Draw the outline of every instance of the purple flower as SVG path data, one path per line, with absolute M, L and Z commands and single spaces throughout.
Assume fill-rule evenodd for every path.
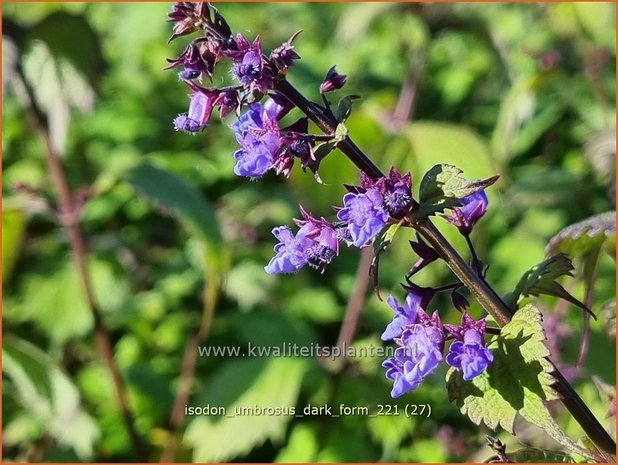
M 339 74 L 336 70 L 334 65 L 332 68 L 330 68 L 321 85 L 320 86 L 320 93 L 324 94 L 330 92 L 340 89 L 345 85 L 347 75 Z
M 275 255 L 264 269 L 270 274 L 289 273 L 296 272 L 305 265 L 324 271 L 325 268 L 338 253 L 339 249 L 339 242 L 335 227 L 323 218 L 316 219 L 301 207 L 302 220 L 298 219 L 293 220 L 300 228 L 295 237 L 289 228 L 285 227 L 274 228 L 273 233 L 280 242 L 274 247 Z
M 233 61 L 232 74 L 240 83 L 251 91 L 257 90 L 263 94 L 266 94 L 269 88 L 272 87 L 272 76 L 270 70 L 266 67 L 260 42 L 258 36 L 251 44 L 239 33 L 236 38 L 237 50 L 226 50 L 221 52 Z
M 454 338 L 461 341 L 464 339 L 464 334 L 469 330 L 474 330 L 484 337 L 486 330 L 486 319 L 474 320 L 467 312 L 463 312 L 460 325 L 445 324 L 444 327 L 447 333 L 451 335 Z
M 387 298 L 388 305 L 395 311 L 395 315 L 391 323 L 389 323 L 381 336 L 382 341 L 386 341 L 401 336 L 404 327 L 416 323 L 417 313 L 423 302 L 423 296 L 419 294 L 408 293 L 404 305 L 400 305 L 396 298 L 391 295 Z
M 294 219 L 295 223 L 300 227 L 298 234 L 311 239 L 313 241 L 308 250 L 308 264 L 313 267 L 323 271 L 330 262 L 339 252 L 339 239 L 336 230 L 333 225 L 323 218 L 317 219 L 307 212 L 301 207 L 302 220 Z
M 371 179 L 361 171 L 361 186 L 365 189 L 376 189 L 384 196 L 384 204 L 391 217 L 399 219 L 411 208 L 413 203 L 412 198 L 411 187 L 412 183 L 411 178 L 411 174 L 401 175 L 396 168 L 391 167 L 388 176 L 375 180 Z
M 295 52 L 294 47 L 292 44 L 293 41 L 299 33 L 295 33 L 289 41 L 285 42 L 280 46 L 273 50 L 270 57 L 274 62 L 279 69 L 287 68 L 293 65 L 295 60 L 301 59 L 296 50 Z
M 275 160 L 282 147 L 283 141 L 278 124 L 276 119 L 285 108 L 270 100 L 264 105 L 258 103 L 252 104 L 249 108 L 231 127 L 236 134 L 236 139 L 242 147 L 233 154 L 237 163 L 234 169 L 236 175 L 254 178 L 262 177 L 269 169 L 274 167 Z
M 339 209 L 336 216 L 342 221 L 347 223 L 352 242 L 357 247 L 363 247 L 376 236 L 377 236 L 386 224 L 388 220 L 388 214 L 383 204 L 384 199 L 381 193 L 375 189 L 369 189 L 362 193 L 348 193 L 343 197 L 344 207 Z
M 477 221 L 483 216 L 487 208 L 488 203 L 488 199 L 484 190 L 480 190 L 472 194 L 459 200 L 462 206 L 453 208 L 452 214 L 443 216 L 445 219 L 457 227 L 462 234 L 469 235 Z
M 214 103 L 218 95 L 218 91 L 212 91 L 196 87 L 196 89 L 190 96 L 190 103 L 188 113 L 178 115 L 174 120 L 174 126 L 176 130 L 193 134 L 204 129 L 208 124 L 214 108 Z
M 180 2 L 175 2 L 172 10 L 168 15 L 168 21 L 174 23 L 173 28 L 173 34 L 169 41 L 170 41 L 179 36 L 191 33 L 197 30 L 199 22 L 210 21 L 209 14 L 208 4 L 204 3 Z
M 254 132 L 248 131 L 241 135 L 237 135 L 237 141 L 242 147 L 234 153 L 234 158 L 236 162 L 234 169 L 234 173 L 239 176 L 254 178 L 258 178 L 264 175 L 267 171 L 273 167 L 273 163 L 281 145 L 279 135 L 275 133 L 267 131 L 260 135 L 256 135 Z
M 450 365 L 462 371 L 464 380 L 469 381 L 478 376 L 487 369 L 493 360 L 493 355 L 490 350 L 485 347 L 483 337 L 481 333 L 474 329 L 468 329 L 465 333 L 462 341 L 456 341 L 451 344 L 448 355 L 446 357 L 446 362 Z
M 281 119 L 289 111 L 290 107 L 277 102 L 274 99 L 270 98 L 263 103 L 254 103 L 249 105 L 248 110 L 239 117 L 237 121 L 230 126 L 233 131 L 238 134 L 248 131 L 253 128 L 263 129 L 264 125 L 264 120 L 277 121 Z
M 383 362 L 382 366 L 386 368 L 386 377 L 394 381 L 391 395 L 394 399 L 411 390 L 416 389 L 427 375 L 434 371 L 443 359 L 444 336 L 441 330 L 432 326 L 424 326 L 420 324 L 413 324 L 405 329 L 399 341 L 400 347 L 395 351 L 395 355 Z
M 268 274 L 275 274 L 294 273 L 307 264 L 309 259 L 307 251 L 314 241 L 304 236 L 300 235 L 295 236 L 290 228 L 285 226 L 281 226 L 272 230 L 273 234 L 280 242 L 274 246 L 275 255 L 264 269 Z
M 178 75 L 181 80 L 190 80 L 200 78 L 202 73 L 206 74 L 210 77 L 212 69 L 207 62 L 203 60 L 199 49 L 195 43 L 191 43 L 176 60 L 167 59 L 170 64 L 166 69 L 174 68 L 182 65 L 184 68 Z
M 226 89 L 221 91 L 218 97 L 215 102 L 215 106 L 219 108 L 220 115 L 222 118 L 235 111 L 239 108 L 239 101 L 238 96 L 236 91 L 232 89 Z

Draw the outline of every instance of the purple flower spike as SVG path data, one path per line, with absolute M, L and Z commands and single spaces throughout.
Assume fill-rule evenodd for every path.
M 391 393 L 392 398 L 398 397 L 405 393 L 418 387 L 425 378 L 436 369 L 443 359 L 442 353 L 444 344 L 443 332 L 434 327 L 428 327 L 418 324 L 413 324 L 404 330 L 401 339 L 397 340 L 401 346 L 395 352 L 395 356 L 384 361 L 382 366 L 387 368 L 386 377 L 395 381 Z
M 264 111 L 267 116 L 271 119 L 279 121 L 294 107 L 288 100 L 277 97 L 269 97 L 265 102 L 263 106 Z
M 386 224 L 389 216 L 383 205 L 384 198 L 378 190 L 374 189 L 369 189 L 363 193 L 348 193 L 343 197 L 344 207 L 337 212 L 337 217 L 342 221 L 348 224 L 348 228 L 353 244 L 357 247 L 362 247 L 366 245 L 376 236 L 377 236 Z
M 463 372 L 463 379 L 469 381 L 480 375 L 493 361 L 493 355 L 490 350 L 485 347 L 482 334 L 472 328 L 465 332 L 463 341 L 456 341 L 451 344 L 449 353 L 446 357 L 446 362 L 452 366 Z
M 324 94 L 330 92 L 340 89 L 344 86 L 347 76 L 340 74 L 336 71 L 335 66 L 330 68 L 320 87 L 320 93 Z
M 292 273 L 296 272 L 308 263 L 309 258 L 307 251 L 313 242 L 311 239 L 298 235 L 295 237 L 291 229 L 285 226 L 274 228 L 272 233 L 280 242 L 274 246 L 275 255 L 264 269 L 268 274 L 279 274 Z
M 174 126 L 176 130 L 193 134 L 204 129 L 208 124 L 214 108 L 214 103 L 218 95 L 218 91 L 210 91 L 200 88 L 190 95 L 190 104 L 188 113 L 180 115 L 174 119 Z
M 417 323 L 417 313 L 424 305 L 427 299 L 422 294 L 408 293 L 404 305 L 400 305 L 396 298 L 391 295 L 387 298 L 388 305 L 395 311 L 395 315 L 391 323 L 390 322 L 381 336 L 381 340 L 385 341 L 400 337 L 403 331 L 404 327 Z
M 488 199 L 484 190 L 481 190 L 459 200 L 462 205 L 462 207 L 453 208 L 452 214 L 444 217 L 452 224 L 456 226 L 463 235 L 469 235 L 477 221 L 484 215 L 488 205 Z

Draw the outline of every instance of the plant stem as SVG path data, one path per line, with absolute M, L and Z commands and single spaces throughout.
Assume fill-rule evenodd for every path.
M 194 381 L 198 356 L 199 346 L 209 335 L 217 303 L 217 295 L 220 282 L 207 281 L 204 286 L 203 295 L 203 306 L 202 317 L 199 328 L 186 342 L 182 358 L 179 378 L 175 396 L 169 420 L 169 426 L 170 432 L 160 458 L 160 463 L 168 463 L 175 462 L 176 454 L 181 437 L 180 430 L 185 419 L 184 409 L 189 401 Z
M 486 282 L 478 276 L 433 224 L 429 218 L 415 221 L 412 225 L 430 244 L 477 300 L 493 317 L 500 326 L 504 326 L 511 320 L 512 311 Z M 589 437 L 599 449 L 611 454 L 616 454 L 616 444 L 554 364 L 554 377 L 556 381 L 553 387 L 561 396 L 564 404 Z M 284 79 L 275 84 L 275 89 L 302 111 L 321 129 L 328 134 L 334 134 L 338 123 L 329 116 L 324 114 L 317 106 L 308 100 L 289 83 Z M 347 137 L 336 145 L 358 168 L 375 180 L 385 176 L 381 170 L 358 148 L 351 138 Z
M 87 262 L 87 250 L 83 234 L 79 222 L 79 216 L 60 156 L 53 146 L 46 117 L 37 102 L 33 91 L 28 82 L 20 62 L 16 63 L 16 73 L 25 92 L 27 100 L 27 109 L 37 131 L 44 142 L 51 179 L 58 193 L 59 220 L 66 231 L 77 271 L 85 296 L 87 305 L 93 317 L 95 338 L 98 345 L 100 354 L 108 369 L 111 376 L 117 400 L 132 446 L 137 461 L 147 461 L 147 454 L 141 439 L 134 426 L 134 416 L 130 407 L 126 387 L 114 358 L 110 334 L 104 322 L 101 310 L 96 301 Z
M 352 342 L 358 323 L 361 311 L 362 310 L 369 283 L 369 272 L 373 256 L 373 251 L 369 248 L 364 248 L 362 252 L 355 279 L 355 287 L 346 307 L 345 314 L 338 338 L 337 346 L 342 348 Z
M 475 248 L 470 238 L 469 234 L 464 234 L 465 239 L 471 254 L 472 264 L 478 275 L 482 277 L 483 273 L 482 264 L 481 260 L 479 259 Z

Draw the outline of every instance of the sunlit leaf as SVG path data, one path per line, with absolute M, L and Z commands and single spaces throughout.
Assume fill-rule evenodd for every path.
M 550 354 L 544 343 L 545 337 L 542 326 L 542 316 L 538 309 L 532 305 L 527 305 L 517 311 L 511 321 L 501 329 L 501 333 L 488 345 L 494 356 L 494 361 L 486 371 L 469 382 L 463 380 L 462 372 L 454 368 L 450 369 L 447 375 L 447 386 L 449 397 L 473 423 L 479 425 L 483 424 L 495 431 L 500 426 L 511 434 L 515 433 L 515 418 L 519 415 L 528 421 L 542 428 L 554 439 L 572 451 L 588 455 L 587 451 L 570 440 L 555 422 L 545 405 L 546 401 L 559 398 L 551 386 L 555 380 L 552 375 L 553 365 L 545 358 Z
M 553 254 L 557 252 L 564 252 L 573 257 L 578 256 L 592 249 L 599 247 L 605 242 L 613 241 L 613 246 L 615 249 L 616 225 L 616 212 L 612 211 L 590 217 L 582 221 L 568 226 L 555 235 L 549 242 L 546 248 L 546 254 Z
M 583 303 L 574 297 L 559 284 L 556 280 L 563 276 L 573 276 L 572 272 L 574 268 L 570 259 L 565 253 L 560 253 L 550 257 L 542 262 L 534 266 L 525 273 L 516 286 L 512 296 L 509 300 L 516 303 L 520 296 L 528 296 L 549 295 L 561 298 L 579 307 L 594 316 L 590 309 Z
M 463 171 L 455 166 L 446 164 L 441 164 L 435 166 L 424 175 L 420 185 L 419 201 L 420 205 L 418 209 L 415 213 L 415 217 L 423 218 L 456 206 L 460 205 L 458 200 L 490 186 L 497 181 L 498 176 L 494 176 L 486 179 L 469 180 L 462 176 Z
M 202 416 L 191 419 L 184 437 L 185 444 L 193 448 L 193 461 L 198 462 L 222 462 L 247 453 L 267 440 L 277 441 L 282 439 L 288 422 L 294 417 L 289 414 L 289 409 L 295 407 L 305 364 L 301 358 L 283 358 L 261 359 L 252 358 L 235 360 L 227 363 L 223 369 L 212 376 L 203 396 L 199 396 L 199 406 L 225 406 L 227 416 Z M 252 407 L 288 409 L 288 414 L 241 414 L 239 409 Z

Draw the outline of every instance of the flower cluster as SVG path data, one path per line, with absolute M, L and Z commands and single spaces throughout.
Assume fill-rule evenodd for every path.
M 290 228 L 285 226 L 274 228 L 273 233 L 280 242 L 274 247 L 275 255 L 264 269 L 269 273 L 294 273 L 307 264 L 323 271 L 325 267 L 338 253 L 340 240 L 357 247 L 367 246 L 381 231 L 391 218 L 396 220 L 412 209 L 411 174 L 401 175 L 395 168 L 391 168 L 389 176 L 375 181 L 361 173 L 361 186 L 349 186 L 350 191 L 343 198 L 344 207 L 335 207 L 339 222 L 332 224 L 323 218 L 317 220 L 301 208 L 303 220 L 294 220 L 300 229 L 295 236 Z
M 464 312 L 460 326 L 442 324 L 437 310 L 431 316 L 424 310 L 432 296 L 422 292 L 409 292 L 403 306 L 392 295 L 386 300 L 395 313 L 393 320 L 386 328 L 381 337 L 383 341 L 394 340 L 398 347 L 392 357 L 383 362 L 382 366 L 386 369 L 386 377 L 393 381 L 392 397 L 398 397 L 405 393 L 418 387 L 424 379 L 436 369 L 444 359 L 448 365 L 462 371 L 464 380 L 469 381 L 484 372 L 493 360 L 493 355 L 484 342 L 485 330 L 485 320 L 476 321 Z M 443 356 L 445 343 L 450 339 L 454 339 L 445 358 Z
M 203 3 L 177 2 L 168 17 L 173 24 L 173 34 L 170 40 L 196 32 L 201 32 L 176 59 L 168 59 L 170 69 L 178 69 L 178 77 L 190 90 L 188 111 L 177 116 L 173 123 L 176 130 L 192 134 L 205 130 L 217 108 L 222 119 L 233 112 L 237 118 L 230 126 L 240 147 L 233 153 L 235 174 L 252 179 L 260 178 L 269 171 L 288 176 L 298 159 L 303 169 L 316 170 L 321 158 L 343 140 L 338 126 L 334 134 L 316 135 L 309 134 L 308 118 L 304 116 L 285 127 L 283 120 L 304 97 L 284 92 L 287 71 L 300 57 L 292 45 L 298 33 L 266 55 L 258 36 L 251 41 L 241 34 L 233 35 L 225 20 L 211 4 Z M 458 291 L 460 284 L 444 286 L 439 291 L 450 290 L 453 303 L 464 314 L 460 325 L 442 324 L 438 313 L 428 314 L 426 310 L 437 289 L 416 287 L 409 278 L 439 257 L 435 250 L 418 237 L 411 245 L 420 258 L 407 275 L 407 297 L 402 305 L 391 295 L 387 302 L 396 314 L 381 336 L 384 341 L 393 340 L 398 346 L 394 355 L 383 363 L 388 378 L 393 380 L 392 396 L 397 397 L 415 388 L 444 361 L 462 372 L 464 380 L 471 380 L 486 370 L 494 357 L 485 344 L 485 320 L 476 321 L 466 313 L 467 301 Z M 295 219 L 296 233 L 288 226 L 275 227 L 273 234 L 278 241 L 274 248 L 275 253 L 264 269 L 270 274 L 293 273 L 308 265 L 323 272 L 340 251 L 340 243 L 361 248 L 370 245 L 388 224 L 410 225 L 410 215 L 417 206 L 412 196 L 411 173 L 402 174 L 392 167 L 387 175 L 374 180 L 361 171 L 359 186 L 348 186 L 340 207 L 334 207 L 335 221 L 315 217 L 301 207 L 301 219 Z M 487 196 L 482 190 L 462 199 L 445 218 L 467 236 L 487 209 Z M 324 106 L 308 101 L 305 115 L 320 111 L 326 119 L 342 123 L 346 119 L 334 115 L 325 94 L 341 89 L 347 78 L 331 67 L 319 88 Z M 212 81 L 216 65 L 223 60 L 229 61 L 231 85 L 221 88 L 203 87 L 204 78 Z M 443 355 L 446 342 L 451 341 L 447 356 Z

